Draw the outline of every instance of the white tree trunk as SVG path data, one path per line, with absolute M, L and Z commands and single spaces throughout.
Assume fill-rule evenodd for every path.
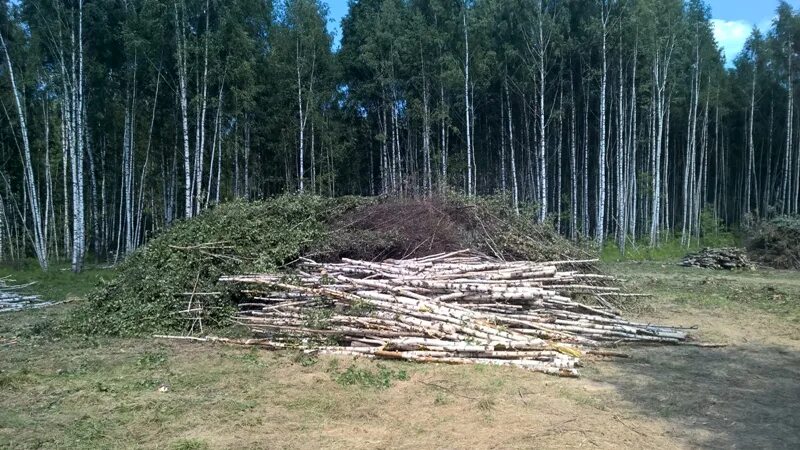
M 305 165 L 304 158 L 305 154 L 304 150 L 305 136 L 304 138 L 305 121 L 306 117 L 304 116 L 300 67 L 300 59 L 299 38 L 297 42 L 296 57 L 297 91 L 299 126 L 299 140 L 298 144 L 299 164 L 299 170 L 298 174 L 299 180 L 299 190 L 302 194 L 304 191 L 304 175 Z
M 602 41 L 602 74 L 600 94 L 600 129 L 598 159 L 598 185 L 596 225 L 595 237 L 598 244 L 602 245 L 604 240 L 605 228 L 606 192 L 606 96 L 607 74 L 607 45 L 606 41 L 607 35 L 608 11 L 606 9 L 605 0 L 601 7 Z
M 753 59 L 750 107 L 748 130 L 748 164 L 746 177 L 745 202 L 745 214 L 749 214 L 752 209 L 752 192 L 751 188 L 752 184 L 752 177 L 754 170 L 754 156 L 755 152 L 754 148 L 753 129 L 754 124 L 755 102 L 756 72 L 757 60 L 754 52 Z
M 506 103 L 508 119 L 508 126 L 510 157 L 512 184 L 512 205 L 516 214 L 519 214 L 519 191 L 518 186 L 516 166 L 515 147 L 513 133 L 513 122 L 511 100 L 508 87 L 508 80 L 506 76 L 504 83 L 506 98 Z
M 571 115 L 570 119 L 570 184 L 571 188 L 570 193 L 570 238 L 574 240 L 577 238 L 578 193 L 577 184 L 578 175 L 577 172 L 576 147 L 576 106 L 574 94 L 574 83 L 572 69 L 570 69 L 570 111 Z
M 22 105 L 21 95 L 17 87 L 11 59 L 3 36 L 0 32 L 0 41 L 5 55 L 19 122 L 20 132 L 22 136 L 23 146 L 24 177 L 26 184 L 28 200 L 33 220 L 33 244 L 38 263 L 43 270 L 47 270 L 48 266 L 47 248 L 46 246 L 43 226 L 40 212 L 38 192 L 35 185 L 35 177 L 34 173 L 26 120 Z
M 187 93 L 186 49 L 183 34 L 183 21 L 179 19 L 178 4 L 176 0 L 175 9 L 176 40 L 177 44 L 176 50 L 178 67 L 179 89 L 182 129 L 183 134 L 184 178 L 185 217 L 190 219 L 193 215 L 192 190 L 192 183 L 191 160 L 189 140 Z
M 538 110 L 539 116 L 539 143 L 538 162 L 539 222 L 544 222 L 548 212 L 547 161 L 546 154 L 546 130 L 545 103 L 546 81 L 545 76 L 546 54 L 549 41 L 545 41 L 543 27 L 543 16 L 544 12 L 543 5 L 543 0 L 539 0 L 538 8 L 538 60 L 539 90 L 538 94 L 539 106 Z
M 465 111 L 466 135 L 467 176 L 467 196 L 473 196 L 473 162 L 472 155 L 470 106 L 469 91 L 469 55 L 469 46 L 467 20 L 467 5 L 465 0 L 464 6 L 463 25 L 464 31 L 465 53 L 465 74 L 464 89 Z

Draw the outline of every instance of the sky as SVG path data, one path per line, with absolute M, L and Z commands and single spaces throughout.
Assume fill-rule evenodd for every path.
M 339 47 L 341 36 L 341 19 L 347 14 L 348 8 L 348 0 L 327 0 L 326 2 L 329 8 L 329 21 L 328 28 L 330 32 L 334 34 L 334 47 L 335 49 Z
M 731 65 L 734 58 L 742 49 L 754 25 L 763 31 L 770 28 L 771 22 L 778 4 L 779 0 L 706 0 L 711 9 L 712 23 L 715 38 L 723 50 L 727 64 Z M 337 49 L 341 38 L 340 21 L 346 15 L 348 7 L 348 0 L 328 0 L 330 18 L 329 29 L 334 35 L 334 47 Z M 793 8 L 800 9 L 800 0 L 787 0 Z
M 726 62 L 729 67 L 734 58 L 742 49 L 753 27 L 758 27 L 763 33 L 769 29 L 779 2 L 778 0 L 706 0 L 711 9 L 712 25 L 714 29 L 714 35 L 726 58 Z M 796 9 L 800 8 L 800 0 L 787 0 L 789 4 Z

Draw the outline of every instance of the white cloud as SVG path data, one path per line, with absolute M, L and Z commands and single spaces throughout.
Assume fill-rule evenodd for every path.
M 717 42 L 722 49 L 728 66 L 730 66 L 736 55 L 743 49 L 744 45 L 752 30 L 753 25 L 744 21 L 731 21 L 719 19 L 711 19 L 711 23 L 713 28 L 713 34 Z

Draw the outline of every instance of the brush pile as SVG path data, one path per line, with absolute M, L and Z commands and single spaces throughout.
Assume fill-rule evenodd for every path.
M 719 270 L 723 269 L 727 270 L 740 269 L 752 269 L 753 265 L 746 254 L 745 250 L 738 248 L 705 248 L 698 252 L 690 254 L 684 257 L 681 263 L 682 266 L 714 269 Z
M 678 329 L 628 321 L 622 318 L 609 301 L 613 296 L 632 295 L 620 293 L 612 277 L 579 270 L 594 261 L 508 262 L 465 250 L 412 259 L 375 262 L 346 259 L 339 263 L 318 263 L 304 258 L 292 276 L 268 274 L 225 276 L 219 281 L 238 285 L 242 296 L 235 319 L 262 338 L 248 342 L 268 348 L 301 348 L 308 352 L 455 364 L 484 364 L 514 366 L 555 375 L 577 376 L 582 354 L 625 356 L 600 349 L 620 342 L 679 343 L 686 339 L 686 333 Z
M 791 216 L 781 216 L 759 222 L 747 231 L 747 250 L 752 259 L 762 265 L 778 269 L 800 270 L 800 214 Z

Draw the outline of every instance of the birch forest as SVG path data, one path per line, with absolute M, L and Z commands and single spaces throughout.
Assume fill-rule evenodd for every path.
M 674 238 L 689 246 L 699 241 L 709 224 L 736 227 L 781 214 L 797 214 L 800 207 L 800 116 L 793 113 L 800 72 L 800 12 L 781 2 L 768 32 L 753 31 L 741 53 L 727 65 L 712 34 L 709 8 L 700 0 L 352 0 L 337 45 L 328 30 L 327 5 L 322 0 L 0 0 L 0 260 L 36 259 L 43 270 L 53 261 L 69 261 L 74 272 L 90 261 L 118 261 L 175 221 L 188 219 L 221 202 L 259 199 L 290 192 L 328 196 L 344 195 L 426 197 L 440 195 L 501 196 L 511 209 L 536 211 L 532 216 L 571 238 L 618 246 L 659 245 Z

